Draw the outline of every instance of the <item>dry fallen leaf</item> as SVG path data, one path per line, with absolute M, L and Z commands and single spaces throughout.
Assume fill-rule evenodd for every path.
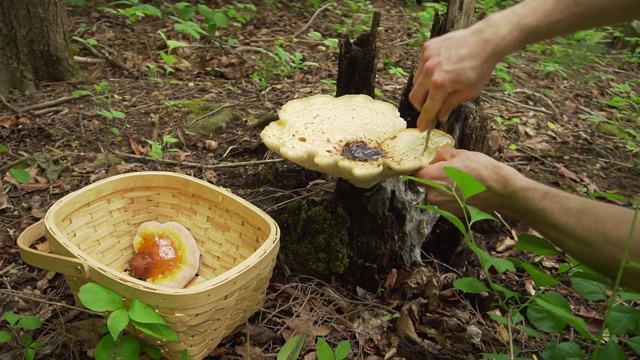
M 501 237 L 500 241 L 496 247 L 496 252 L 501 253 L 511 249 L 515 246 L 516 242 L 516 241 L 508 237 Z

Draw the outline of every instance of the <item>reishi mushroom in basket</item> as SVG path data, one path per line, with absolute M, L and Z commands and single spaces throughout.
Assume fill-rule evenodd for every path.
M 195 240 L 189 231 L 183 226 L 176 222 L 161 223 L 153 221 L 149 221 L 140 225 L 132 243 L 136 253 L 129 262 L 132 276 L 145 281 L 170 288 L 183 288 L 189 284 L 199 270 L 200 252 Z

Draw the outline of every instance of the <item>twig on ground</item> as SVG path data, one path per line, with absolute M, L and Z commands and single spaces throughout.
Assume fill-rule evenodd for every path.
M 94 315 L 98 315 L 102 316 L 103 313 L 93 311 L 83 308 L 63 303 L 46 300 L 27 295 L 22 292 L 15 291 L 11 290 L 0 289 L 0 293 L 10 296 L 13 296 L 33 301 L 47 304 L 52 305 L 64 307 L 72 309 L 86 313 Z
M 101 52 L 100 52 L 92 46 L 91 46 L 87 44 L 83 44 L 84 47 L 88 50 L 95 56 L 99 58 L 102 58 L 112 63 L 118 67 L 128 72 L 129 72 L 135 69 L 133 69 L 117 59 Z
M 284 37 L 264 38 L 253 38 L 249 41 L 270 41 L 281 40 L 284 38 L 295 38 L 302 33 L 308 29 L 322 11 L 331 6 L 335 5 L 335 3 L 328 3 L 318 9 L 312 16 L 308 22 L 300 29 L 293 34 L 294 35 L 289 35 Z
M 121 156 L 126 158 L 137 159 L 143 159 L 151 161 L 169 164 L 203 168 L 208 169 L 229 168 L 249 166 L 252 166 L 269 163 L 275 163 L 284 161 L 285 159 L 281 158 L 279 159 L 261 160 L 241 162 L 232 163 L 210 164 L 209 165 L 198 163 L 179 161 L 163 159 L 158 159 L 142 156 L 118 152 L 114 152 L 115 155 Z
M 78 56 L 74 56 L 74 61 L 78 62 L 76 63 L 93 64 L 98 64 L 106 62 L 102 59 L 85 57 Z
M 495 94 L 490 92 L 486 92 L 489 96 L 509 102 L 517 105 L 527 109 L 542 113 L 549 115 L 553 115 L 555 114 L 551 111 L 550 111 L 545 108 L 524 104 L 513 99 L 507 96 L 504 96 L 499 94 Z
M 84 95 L 76 96 L 68 96 L 49 101 L 28 106 L 20 110 L 23 112 L 27 112 L 35 110 L 43 109 L 48 107 L 56 105 L 77 99 L 84 96 L 89 96 L 86 94 L 82 94 Z
M 30 155 L 29 156 L 25 156 L 7 164 L 0 166 L 0 174 L 14 166 L 25 162 L 29 160 L 34 156 Z M 48 159 L 52 161 L 57 160 L 63 157 L 72 156 L 79 156 L 86 155 L 83 153 L 78 153 L 72 152 L 74 153 L 66 153 L 52 156 Z
M 225 108 L 231 107 L 236 105 L 238 104 L 232 103 L 234 104 L 229 104 L 221 106 L 211 111 L 200 116 L 186 124 L 184 125 L 188 128 L 192 126 L 197 122 L 207 117 L 212 115 L 221 110 Z
M 49 113 L 58 112 L 60 112 L 64 110 L 64 108 L 62 107 L 51 107 L 53 108 L 41 109 L 43 110 L 33 111 L 32 114 L 35 115 L 41 115 Z
M 318 9 L 312 16 L 305 26 L 304 26 L 290 37 L 295 38 L 300 34 L 308 29 L 315 20 L 321 11 L 322 11 L 330 6 L 334 6 L 334 3 L 329 2 L 323 6 Z
M 11 110 L 18 114 L 21 114 L 22 112 L 21 110 L 8 103 L 2 95 L 0 95 L 0 101 L 7 107 Z
M 561 116 L 559 111 L 550 99 L 544 95 L 530 90 L 522 89 L 516 89 L 515 88 L 514 93 L 523 93 L 527 94 L 534 95 L 546 101 L 554 112 L 557 117 Z

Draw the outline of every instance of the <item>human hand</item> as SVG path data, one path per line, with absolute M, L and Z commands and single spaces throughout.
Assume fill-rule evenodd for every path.
M 484 211 L 491 212 L 505 207 L 520 182 L 527 179 L 513 168 L 501 163 L 486 155 L 481 153 L 445 147 L 439 150 L 431 163 L 418 171 L 414 176 L 451 188 L 454 184 L 453 180 L 446 175 L 444 171 L 445 166 L 459 169 L 469 174 L 488 188 L 483 192 L 468 198 L 468 204 L 479 208 Z M 462 210 L 456 198 L 449 194 L 434 188 L 428 188 L 426 202 L 457 215 L 462 215 Z
M 463 102 L 477 97 L 490 78 L 494 67 L 502 55 L 499 49 L 499 38 L 483 30 L 481 25 L 448 33 L 425 42 L 423 48 L 413 81 L 413 88 L 409 96 L 409 100 L 414 107 L 421 112 L 417 124 L 418 128 L 424 132 L 435 120 L 446 121 L 450 113 L 455 107 Z

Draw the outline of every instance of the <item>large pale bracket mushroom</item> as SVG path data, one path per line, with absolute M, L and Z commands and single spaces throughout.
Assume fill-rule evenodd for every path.
M 279 120 L 271 123 L 261 133 L 261 137 L 267 147 L 287 159 L 306 168 L 326 173 L 346 179 L 357 187 L 369 188 L 381 180 L 397 176 L 411 174 L 430 162 L 441 147 L 454 145 L 453 138 L 442 131 L 434 130 L 429 140 L 429 144 L 425 151 L 426 133 L 415 129 L 406 129 L 406 122 L 401 118 L 397 109 L 390 103 L 373 99 L 365 95 L 345 95 L 337 98 L 329 95 L 315 95 L 306 98 L 296 99 L 288 102 L 279 110 Z
M 149 221 L 140 225 L 133 241 L 133 246 L 136 253 L 130 261 L 130 269 L 134 277 L 159 285 L 171 288 L 184 288 L 194 277 L 199 269 L 200 251 L 192 234 L 181 224 L 174 222 L 161 223 L 153 221 Z

